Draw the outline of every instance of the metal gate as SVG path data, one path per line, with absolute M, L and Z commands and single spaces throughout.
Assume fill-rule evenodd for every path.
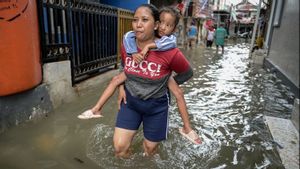
M 118 51 L 123 34 L 121 36 L 120 32 L 123 33 L 131 28 L 130 24 L 133 13 L 128 11 L 105 5 L 85 0 L 44 0 L 39 2 L 39 17 L 42 46 L 42 59 L 44 63 L 61 61 L 62 60 L 71 60 L 72 78 L 73 85 L 81 81 L 101 73 L 109 68 L 110 69 L 117 67 L 119 54 Z M 126 18 L 123 15 L 117 16 L 123 13 L 127 13 Z

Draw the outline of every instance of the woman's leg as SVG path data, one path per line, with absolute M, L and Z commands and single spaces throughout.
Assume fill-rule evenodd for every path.
M 113 139 L 115 152 L 115 156 L 118 157 L 127 158 L 129 157 L 131 153 L 129 149 L 130 146 L 133 138 L 136 133 L 136 131 L 134 130 L 129 130 L 121 128 L 115 127 L 114 135 Z
M 145 138 L 144 139 L 143 144 L 144 152 L 146 156 L 150 156 L 154 155 L 157 151 L 158 146 L 159 142 L 154 142 L 150 141 Z
M 139 128 L 140 125 L 142 121 L 142 115 L 134 109 L 131 107 L 135 107 L 131 105 L 136 105 L 140 104 L 136 102 L 135 98 L 131 96 L 129 92 L 126 92 L 126 88 L 125 90 L 128 101 L 129 101 L 128 104 L 122 103 L 119 111 L 116 118 L 115 130 L 113 140 L 115 152 L 115 156 L 118 157 L 128 158 L 131 154 L 130 149 L 129 150 L 133 138 Z

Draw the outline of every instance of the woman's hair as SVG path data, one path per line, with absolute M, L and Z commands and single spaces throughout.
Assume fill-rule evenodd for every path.
M 141 5 L 137 8 L 136 9 L 134 12 L 135 13 L 137 9 L 142 8 L 140 7 L 145 7 L 149 9 L 150 10 L 152 15 L 154 19 L 154 21 L 159 21 L 159 11 L 158 10 L 154 5 L 150 4 L 143 4 Z
M 172 7 L 163 7 L 159 10 L 159 14 L 163 13 L 163 12 L 171 14 L 175 19 L 175 25 L 174 23 L 175 27 L 174 27 L 175 29 L 178 24 L 180 19 L 180 14 L 178 10 Z

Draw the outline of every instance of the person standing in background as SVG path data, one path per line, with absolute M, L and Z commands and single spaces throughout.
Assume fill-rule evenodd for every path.
M 188 44 L 190 48 L 193 48 L 194 44 L 195 45 L 197 37 L 197 32 L 198 34 L 197 30 L 197 26 L 196 28 L 194 21 L 192 21 L 190 27 L 188 29 Z
M 227 32 L 225 28 L 224 29 L 224 24 L 220 24 L 220 27 L 217 28 L 215 32 L 215 38 L 216 48 L 216 52 L 218 55 L 218 49 L 220 45 L 222 48 L 222 54 L 224 54 L 224 47 L 225 37 L 227 36 Z
M 213 27 L 211 26 L 210 26 L 207 32 L 206 41 L 206 47 L 210 47 L 211 49 L 214 39 L 214 33 L 215 31 Z

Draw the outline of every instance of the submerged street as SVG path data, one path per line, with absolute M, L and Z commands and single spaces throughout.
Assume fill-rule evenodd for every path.
M 143 150 L 141 144 L 143 136 L 141 131 L 134 140 L 132 148 L 133 154 L 130 159 L 118 159 L 114 157 L 112 140 L 117 110 L 117 92 L 104 107 L 103 112 L 104 117 L 99 119 L 85 120 L 78 120 L 77 115 L 94 105 L 107 84 L 99 84 L 97 91 L 86 93 L 74 102 L 63 105 L 50 114 L 46 118 L 39 121 L 33 121 L 14 127 L 0 135 L 0 168 L 15 169 L 19 168 L 26 169 L 38 168 L 43 169 L 78 169 L 87 168 L 92 169 L 107 168 L 111 169 L 124 168 L 175 169 L 179 168 L 196 169 L 213 169 L 234 168 L 241 169 L 284 168 L 281 161 L 276 148 L 284 145 L 274 142 L 264 119 L 265 115 L 284 118 L 290 118 L 292 107 L 291 101 L 293 96 L 280 82 L 273 74 L 262 69 L 261 65 L 253 64 L 249 55 L 249 43 L 233 43 L 226 46 L 224 55 L 215 54 L 215 46 L 211 49 L 201 46 L 183 52 L 190 62 L 194 70 L 194 77 L 182 86 L 184 91 L 191 122 L 193 127 L 203 140 L 202 145 L 194 145 L 180 135 L 178 129 L 182 124 L 174 96 L 172 98 L 169 116 L 169 130 L 168 139 L 160 145 L 158 154 L 151 158 L 142 156 Z

